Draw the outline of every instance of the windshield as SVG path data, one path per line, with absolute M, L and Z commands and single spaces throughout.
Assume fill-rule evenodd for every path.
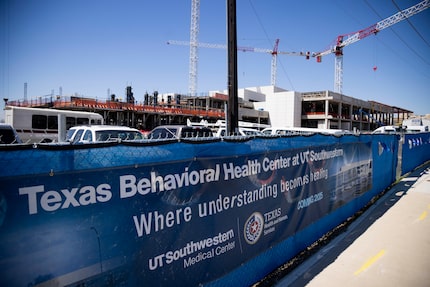
M 257 130 L 254 130 L 242 129 L 243 134 L 249 136 L 261 135 L 262 133 Z
M 73 137 L 73 136 L 76 131 L 76 129 L 70 129 L 67 131 L 66 140 L 66 141 L 70 141 Z
M 149 138 L 154 139 L 161 139 L 176 138 L 177 128 L 167 128 L 163 127 L 161 128 L 157 128 L 152 131 L 149 136 Z
M 96 131 L 96 140 L 99 141 L 123 140 L 138 140 L 143 139 L 143 136 L 140 132 L 136 131 L 128 131 L 108 130 L 105 130 L 101 131 Z
M 181 131 L 181 137 L 185 138 L 194 137 L 211 137 L 212 135 L 212 134 L 211 130 L 206 128 L 190 127 L 184 127 Z

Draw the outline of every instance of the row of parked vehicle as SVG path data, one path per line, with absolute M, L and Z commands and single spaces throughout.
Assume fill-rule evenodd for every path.
M 100 125 L 81 125 L 79 126 L 71 127 L 67 132 L 65 141 L 74 144 L 131 140 L 156 139 L 162 140 L 163 139 L 201 138 L 220 137 L 226 137 L 226 128 L 219 128 L 215 134 L 209 127 L 198 126 L 176 125 L 170 125 L 158 126 L 148 133 L 144 133 L 138 129 L 122 126 Z M 16 144 L 23 143 L 18 134 L 12 126 L 8 124 L 0 124 L 0 144 Z M 241 136 L 250 136 L 263 135 L 259 130 L 248 128 L 240 128 L 239 132 Z
M 88 125 L 86 126 L 77 126 L 69 129 L 65 140 L 74 144 L 81 143 L 103 142 L 110 141 L 136 140 L 149 139 L 157 139 L 161 140 L 166 139 L 201 138 L 220 137 L 226 137 L 226 128 L 220 128 L 215 134 L 210 128 L 201 126 L 173 125 L 168 125 L 158 126 L 148 133 L 146 135 L 137 129 L 120 126 L 98 125 Z M 240 128 L 239 132 L 241 136 L 251 136 L 262 135 L 262 133 L 256 129 L 246 128 Z
M 74 144 L 131 140 L 142 140 L 147 139 L 162 140 L 190 138 L 208 138 L 215 137 L 222 138 L 228 135 L 225 127 L 219 127 L 214 133 L 210 127 L 199 125 L 168 125 L 158 126 L 148 133 L 144 133 L 138 129 L 122 126 L 98 125 L 83 125 L 70 128 L 67 132 L 65 141 Z M 308 135 L 317 133 L 335 135 L 339 135 L 352 134 L 348 131 L 331 129 L 320 129 L 302 128 L 270 127 L 266 128 L 261 131 L 253 128 L 239 127 L 237 136 L 253 137 L 256 136 L 279 136 Z M 8 124 L 0 124 L 0 144 L 18 144 L 22 142 L 19 136 L 12 126 Z M 400 131 L 398 127 L 386 126 L 377 129 L 372 133 L 397 133 Z

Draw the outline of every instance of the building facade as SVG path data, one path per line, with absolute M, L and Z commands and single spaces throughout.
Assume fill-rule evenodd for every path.
M 401 125 L 402 121 L 410 116 L 413 112 L 373 101 L 366 101 L 344 95 L 330 91 L 304 92 L 288 91 L 268 86 L 270 87 L 261 87 L 258 89 L 265 92 L 265 102 L 254 103 L 257 108 L 267 110 L 270 115 L 270 122 L 272 126 L 303 127 L 327 129 L 341 129 L 353 131 L 371 131 L 382 125 Z

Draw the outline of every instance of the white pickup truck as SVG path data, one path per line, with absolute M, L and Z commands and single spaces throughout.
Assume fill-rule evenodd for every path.
M 105 142 L 113 141 L 132 140 L 139 140 L 144 138 L 143 133 L 136 129 L 123 126 L 97 125 L 88 125 L 84 126 L 76 126 L 69 129 L 65 140 L 74 144 L 84 143 Z

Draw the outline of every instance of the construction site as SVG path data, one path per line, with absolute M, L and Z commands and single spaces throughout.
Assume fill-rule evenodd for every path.
M 430 145 L 429 121 L 410 110 L 379 101 L 360 99 L 365 93 L 353 97 L 343 92 L 343 48 L 389 27 L 430 7 L 430 0 L 416 4 L 357 32 L 337 36 L 333 46 L 319 52 L 278 52 L 279 39 L 271 50 L 236 46 L 236 0 L 227 0 L 228 46 L 200 43 L 198 39 L 200 0 L 191 0 L 191 42 L 169 42 L 190 46 L 188 93 L 143 92 L 127 82 L 124 93 L 108 93 L 104 96 L 56 93 L 28 99 L 26 83 L 23 101 L 4 98 L 6 125 L 13 141 L 0 145 L 0 286 L 199 286 L 210 287 L 241 286 L 303 286 L 307 284 L 345 286 L 379 285 L 426 286 L 428 279 L 426 250 L 429 240 L 429 223 L 430 197 L 424 183 L 429 181 Z M 307 91 L 281 88 L 276 81 L 277 55 L 283 53 L 321 62 L 322 57 L 333 53 L 335 60 L 334 91 L 325 88 Z M 199 47 L 228 49 L 228 87 L 197 94 L 197 51 Z M 236 51 L 268 53 L 272 59 L 271 84 L 238 87 Z M 245 122 L 253 125 L 252 134 L 241 133 L 239 126 Z M 34 141 L 20 140 L 18 132 L 34 134 Z M 224 121 L 218 128 L 216 135 L 207 126 Z M 36 137 L 36 133 L 57 138 L 51 141 Z M 193 127 L 159 126 L 192 123 Z M 181 133 L 192 128 L 204 133 Z M 131 45 L 123 45 L 120 50 L 125 54 Z M 96 11 L 104 10 L 96 3 Z M 145 9 L 154 2 L 145 2 Z
M 414 112 L 402 108 L 372 101 L 365 101 L 330 91 L 310 92 L 302 93 L 284 90 L 274 86 L 268 86 L 239 89 L 239 120 L 255 124 L 276 126 L 295 127 L 303 127 L 327 129 L 340 129 L 352 131 L 371 131 L 382 125 L 401 125 L 402 121 L 412 116 Z M 186 124 L 188 120 L 194 122 L 198 122 L 202 120 L 212 123 L 226 118 L 225 108 L 229 99 L 225 91 L 209 92 L 207 96 L 192 96 L 176 94 L 159 95 L 155 92 L 151 95 L 145 93 L 143 102 L 135 100 L 131 87 L 126 87 L 126 101 L 119 100 L 114 94 L 109 100 L 102 100 L 72 96 L 55 96 L 26 101 L 8 101 L 6 105 L 13 106 L 63 109 L 67 110 L 96 112 L 102 115 L 106 124 L 135 127 L 144 130 L 150 130 L 159 125 L 176 124 Z
M 377 33 L 428 8 L 430 1 L 424 1 L 394 14 L 370 26 L 353 33 L 339 35 L 328 49 L 318 52 L 287 52 L 278 50 L 279 39 L 276 40 L 272 49 L 236 46 L 237 52 L 253 52 L 271 55 L 271 82 L 268 86 L 237 89 L 238 97 L 238 120 L 264 125 L 332 129 L 342 129 L 352 131 L 371 131 L 380 126 L 389 125 L 401 125 L 402 121 L 414 115 L 414 111 L 385 103 L 361 100 L 359 95 L 355 97 L 343 94 L 343 49 L 348 46 Z M 156 90 L 151 94 L 145 93 L 135 97 L 131 86 L 126 87 L 124 96 L 109 95 L 104 100 L 97 97 L 75 95 L 65 96 L 60 93 L 28 100 L 25 87 L 24 99 L 9 101 L 5 99 L 5 104 L 10 106 L 41 107 L 95 112 L 102 115 L 105 123 L 113 125 L 124 125 L 149 130 L 159 125 L 170 124 L 184 124 L 189 120 L 193 122 L 203 120 L 211 122 L 227 118 L 227 107 L 230 91 L 225 90 L 204 92 L 197 95 L 198 69 L 198 48 L 227 49 L 227 45 L 206 43 L 199 42 L 200 0 L 192 0 L 191 7 L 190 41 L 169 40 L 167 44 L 190 46 L 188 94 L 171 93 L 159 94 Z M 322 58 L 332 53 L 335 57 L 335 74 L 333 91 L 292 91 L 277 87 L 277 55 L 287 55 L 303 57 L 307 59 L 314 58 L 320 63 Z

